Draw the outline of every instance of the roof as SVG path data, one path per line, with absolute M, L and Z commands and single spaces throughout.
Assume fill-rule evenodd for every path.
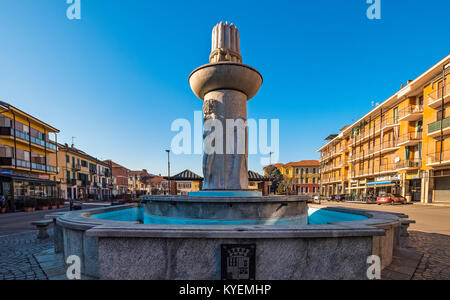
M 283 166 L 286 167 L 316 167 L 320 166 L 320 164 L 318 160 L 301 160 L 303 161 L 295 162 L 291 162 Z
M 111 160 L 104 160 L 103 162 L 107 164 L 107 165 L 111 165 L 114 168 L 123 168 L 128 170 L 127 168 Z
M 140 180 L 146 184 L 156 184 L 160 183 L 165 180 L 164 179 L 162 176 L 145 176 Z
M 146 177 L 155 177 L 155 175 L 148 173 L 147 170 L 143 169 L 145 170 L 136 170 L 138 171 L 129 170 L 128 173 L 129 176 L 140 176 L 141 178 Z
M 189 170 L 186 170 L 174 176 L 171 176 L 171 180 L 187 180 L 200 181 L 204 180 L 202 179 L 204 178 L 196 174 Z
M 249 170 L 248 173 L 248 180 L 251 181 L 270 181 L 270 179 L 266 177 L 261 175 L 258 173 Z
M 94 161 L 98 164 L 102 165 L 106 167 L 110 167 L 109 163 L 100 160 L 75 147 L 61 144 L 58 143 L 59 152 L 60 151 L 64 151 L 76 154 L 82 156 L 86 158 Z
M 5 102 L 1 101 L 0 102 L 0 108 L 2 108 L 8 111 L 10 110 L 15 111 L 19 113 L 24 115 L 32 121 L 48 128 L 52 131 L 51 132 L 59 133 L 60 131 L 52 126 L 44 122 L 17 108 Z

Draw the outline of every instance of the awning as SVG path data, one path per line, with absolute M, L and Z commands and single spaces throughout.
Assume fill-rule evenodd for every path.
M 56 181 L 31 177 L 29 177 L 18 175 L 8 175 L 2 174 L 1 176 L 0 174 L 0 178 L 8 178 L 9 180 L 16 181 L 24 181 L 38 183 L 44 184 L 48 184 L 55 185 L 60 184 L 60 182 Z
M 369 187 L 382 187 L 391 186 L 395 186 L 398 181 L 384 181 L 382 182 L 377 182 L 367 183 L 366 186 Z

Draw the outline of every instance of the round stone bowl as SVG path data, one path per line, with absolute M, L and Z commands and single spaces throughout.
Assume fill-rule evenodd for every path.
M 266 220 L 270 223 L 273 220 L 281 220 L 284 224 L 293 223 L 300 225 L 306 225 L 308 221 L 307 215 L 308 211 L 307 200 L 308 196 L 279 196 L 257 197 L 209 197 L 191 196 L 187 197 L 181 196 L 142 196 L 140 199 L 145 210 L 145 214 L 153 217 L 198 220 L 221 221 L 225 222 L 230 221 L 244 221 L 248 223 L 253 221 L 254 224 L 264 224 Z
M 221 90 L 237 90 L 247 95 L 247 100 L 249 100 L 257 94 L 263 82 L 262 75 L 255 69 L 249 66 L 243 64 L 226 62 L 221 63 L 207 64 L 198 68 L 192 72 L 189 78 L 189 82 L 192 89 L 196 96 L 203 100 L 206 94 L 212 91 Z
M 221 224 L 209 225 L 175 225 L 163 222 L 158 224 L 140 223 L 145 217 L 146 204 L 158 206 L 174 205 L 182 208 L 188 202 L 175 198 L 164 203 L 159 199 L 149 199 L 140 204 L 100 208 L 84 211 L 69 212 L 57 217 L 54 229 L 62 233 L 61 245 L 55 248 L 63 249 L 64 258 L 74 255 L 80 256 L 82 267 L 82 274 L 94 278 L 116 280 L 132 279 L 143 280 L 218 280 L 223 278 L 224 265 L 227 261 L 226 252 L 227 246 L 242 249 L 253 249 L 253 255 L 246 257 L 254 269 L 253 275 L 256 280 L 345 279 L 367 279 L 368 258 L 374 255 L 380 256 L 383 269 L 391 263 L 394 249 L 398 245 L 400 230 L 406 215 L 371 211 L 319 206 L 314 209 L 361 215 L 368 218 L 358 221 L 336 221 L 321 225 L 257 225 L 237 224 L 225 225 Z M 219 201 L 216 208 L 233 209 L 222 205 L 232 206 L 239 208 L 239 201 L 223 203 Z M 116 218 L 126 210 L 131 217 L 130 219 Z M 268 207 L 281 204 L 269 199 Z M 287 201 L 288 206 L 302 201 Z M 192 204 L 203 203 L 197 198 Z M 196 213 L 209 214 L 196 209 Z M 280 216 L 291 215 L 287 211 Z M 188 215 L 192 212 L 183 208 Z M 265 212 L 264 208 L 256 212 Z M 254 216 L 256 210 L 250 210 Z M 171 214 L 173 209 L 167 208 Z

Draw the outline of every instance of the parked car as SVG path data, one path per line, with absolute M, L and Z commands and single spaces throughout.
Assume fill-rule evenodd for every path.
M 381 194 L 377 199 L 377 203 L 378 205 L 385 204 L 402 204 L 406 203 L 406 199 L 400 195 L 396 194 Z
M 314 201 L 319 201 L 320 199 L 320 195 L 314 195 L 313 198 Z
M 335 198 L 335 200 L 340 202 L 345 201 L 346 197 L 345 195 L 336 195 Z
M 330 197 L 329 195 L 328 201 L 335 201 L 336 199 L 336 195 L 331 195 Z

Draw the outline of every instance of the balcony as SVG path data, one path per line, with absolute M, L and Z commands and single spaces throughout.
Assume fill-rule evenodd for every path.
M 436 137 L 441 135 L 441 129 L 444 135 L 450 133 L 450 117 L 447 118 L 441 121 L 439 121 L 429 124 L 428 129 L 428 136 L 431 137 Z
M 57 146 L 52 142 L 45 141 L 38 138 L 33 137 L 28 134 L 29 133 L 18 131 L 20 130 L 15 130 L 15 135 L 17 139 L 25 141 L 41 147 L 46 148 L 51 151 L 55 151 L 57 150 Z M 14 129 L 10 127 L 0 127 L 0 135 L 3 136 L 8 136 L 13 138 L 14 136 Z
M 432 108 L 436 109 L 441 107 L 442 103 L 447 104 L 450 100 L 450 83 L 447 83 L 444 88 L 437 89 L 428 95 L 428 106 Z
M 396 165 L 392 164 L 387 164 L 379 166 L 379 173 L 395 173 L 396 171 Z
M 420 168 L 421 164 L 420 160 L 405 160 L 396 164 L 396 169 L 399 170 L 416 169 Z
M 423 118 L 423 106 L 419 105 L 415 106 L 409 106 L 399 111 L 399 121 L 414 121 L 419 120 Z
M 73 172 L 74 171 L 81 171 L 81 165 L 79 164 L 76 164 L 72 165 Z
M 399 119 L 395 120 L 392 118 L 390 119 L 385 120 L 382 122 L 382 126 L 381 126 L 383 130 L 388 130 L 400 125 L 398 120 Z
M 47 165 L 47 166 L 44 164 L 34 163 L 27 161 L 11 158 L 1 157 L 0 160 L 0 166 L 16 167 L 16 162 L 18 168 L 30 169 L 49 173 L 55 173 L 55 174 L 59 173 L 59 168 L 52 166 Z
M 441 153 L 435 153 L 427 156 L 427 165 L 431 167 L 437 167 L 441 166 L 450 165 L 450 150 L 446 150 Z
M 418 144 L 422 141 L 423 133 L 421 132 L 410 132 L 399 137 L 398 144 L 398 146 L 410 146 Z
M 390 140 L 392 141 L 385 141 L 381 146 L 381 152 L 382 154 L 385 153 L 392 151 L 398 150 L 399 149 L 398 142 L 396 141 Z

